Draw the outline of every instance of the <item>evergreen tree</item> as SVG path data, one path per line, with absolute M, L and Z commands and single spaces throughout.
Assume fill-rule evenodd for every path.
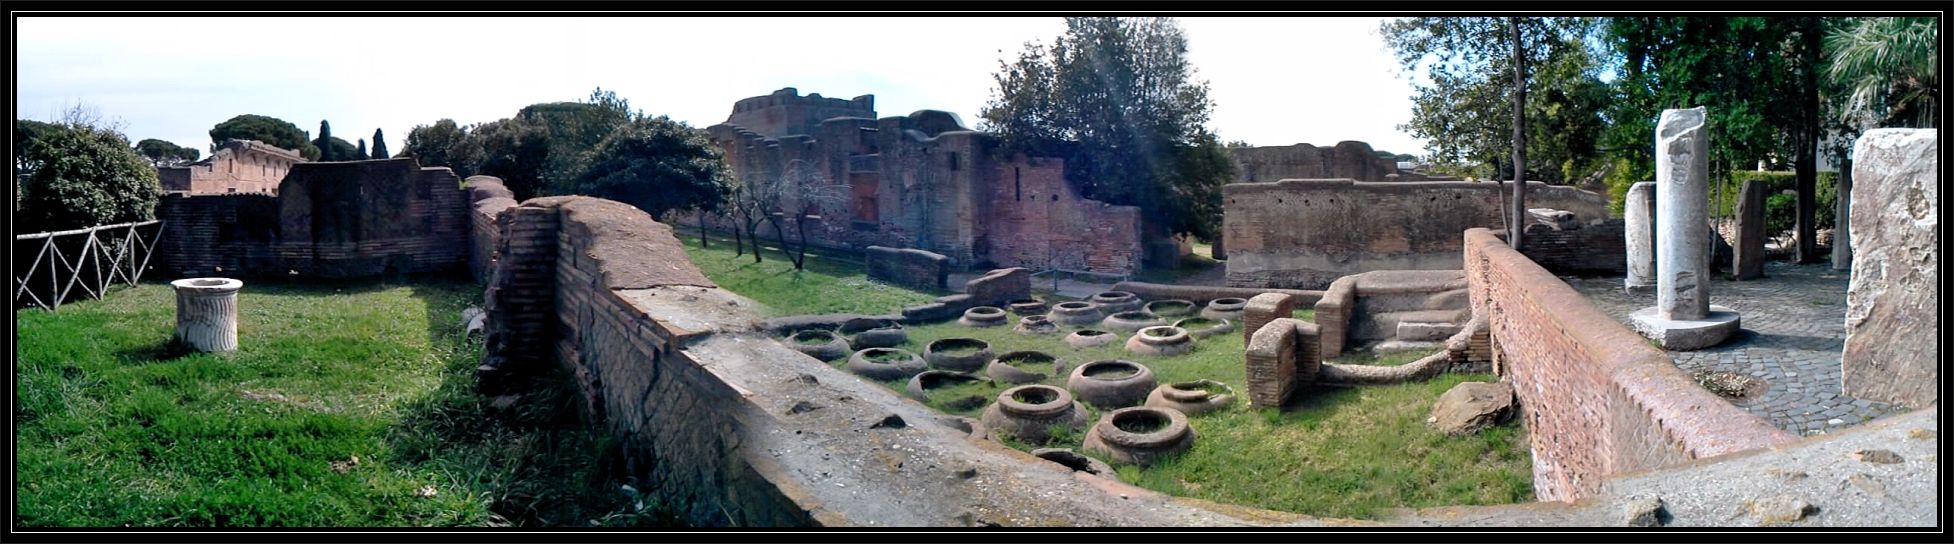
M 390 157 L 381 129 L 376 128 L 372 140 L 373 142 L 371 159 L 386 159 Z
M 358 140 L 356 153 L 358 158 L 364 159 L 368 157 L 367 147 L 364 139 Z
M 326 120 L 322 120 L 320 126 L 320 136 L 313 142 L 320 150 L 319 161 L 333 161 L 344 160 L 344 158 L 336 156 L 335 151 L 330 144 L 332 138 L 329 124 Z

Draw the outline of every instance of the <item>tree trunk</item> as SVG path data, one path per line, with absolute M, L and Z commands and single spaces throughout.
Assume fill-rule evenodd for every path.
M 1795 163 L 1797 192 L 1797 263 L 1817 262 L 1815 225 L 1816 195 L 1816 154 L 1819 120 L 1817 66 L 1820 43 L 1817 20 L 1809 17 L 1802 31 L 1804 44 L 1801 88 L 1803 113 L 1796 140 Z
M 808 246 L 805 226 L 806 216 L 804 215 L 796 219 L 796 225 L 798 241 L 797 246 L 795 249 L 794 266 L 796 270 L 800 270 L 804 269 L 804 264 Z
M 706 229 L 707 228 L 706 213 L 702 210 L 697 212 L 698 216 L 698 221 L 699 235 L 701 248 L 709 248 Z
M 789 251 L 790 245 L 785 239 L 784 230 L 780 223 L 779 218 L 769 213 L 766 219 L 767 223 L 772 226 L 776 233 L 776 238 L 779 244 L 782 253 L 792 260 L 792 255 Z
M 1508 237 L 1510 246 L 1517 251 L 1523 247 L 1523 233 L 1527 217 L 1525 204 L 1526 180 L 1524 173 L 1526 152 L 1526 140 L 1524 110 L 1526 89 L 1525 84 L 1525 59 L 1522 47 L 1519 18 L 1509 19 L 1513 56 L 1513 175 L 1514 185 Z

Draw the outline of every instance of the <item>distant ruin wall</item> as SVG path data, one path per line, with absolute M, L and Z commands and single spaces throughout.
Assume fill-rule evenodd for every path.
M 1463 233 L 1466 273 L 1473 310 L 1488 320 L 1496 367 L 1513 383 L 1525 418 L 1534 466 L 1534 487 L 1539 500 L 1569 501 L 1594 495 L 1608 477 L 1717 455 L 1790 443 L 1798 438 L 1742 410 L 1702 388 L 1675 366 L 1667 355 L 1589 303 L 1573 289 L 1496 238 L 1488 229 L 1476 228 Z
M 743 99 L 737 102 L 725 123 L 746 128 L 766 137 L 778 137 L 793 134 L 817 134 L 815 129 L 823 120 L 838 117 L 876 118 L 873 95 L 858 96 L 851 100 L 823 97 L 817 93 L 801 97 L 796 89 L 790 87 L 778 90 L 768 95 Z
M 1143 256 L 1141 219 L 1138 207 L 1115 206 L 1081 197 L 1064 178 L 1064 162 L 1059 159 L 1030 159 L 1019 155 L 1008 161 L 996 161 L 988 174 L 988 211 L 978 225 L 984 229 L 988 262 L 999 267 L 1021 266 L 1038 270 L 1053 268 L 1120 274 L 1136 272 Z
M 162 267 L 174 275 L 275 276 L 296 275 L 327 278 L 368 277 L 390 272 L 405 273 L 445 271 L 465 266 L 469 257 L 468 201 L 453 173 L 447 168 L 422 168 L 411 158 L 385 160 L 297 164 L 284 179 L 276 196 L 263 194 L 168 195 L 159 206 L 159 217 L 169 222 L 162 239 Z
M 1387 181 L 1389 176 L 1400 173 L 1396 167 L 1396 160 L 1379 157 L 1367 142 L 1343 141 L 1332 147 L 1317 147 L 1306 143 L 1287 146 L 1232 148 L 1225 149 L 1236 168 L 1235 182 L 1273 182 L 1285 179 L 1329 179 L 1338 178 L 1362 181 Z
M 1240 183 L 1225 185 L 1223 231 L 1228 249 L 1227 281 L 1230 286 L 1321 289 L 1340 276 L 1375 270 L 1457 270 L 1461 265 L 1460 233 L 1471 227 L 1500 227 L 1500 192 L 1495 184 L 1464 182 L 1357 182 L 1350 180 L 1290 180 L 1269 183 Z M 1601 195 L 1568 187 L 1531 182 L 1528 195 L 1529 206 L 1571 211 L 1583 224 L 1607 217 L 1606 199 Z

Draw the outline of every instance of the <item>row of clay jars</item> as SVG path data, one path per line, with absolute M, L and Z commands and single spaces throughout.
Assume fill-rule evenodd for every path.
M 1149 406 L 1135 406 L 1111 411 L 1089 430 L 1082 444 L 1083 449 L 1103 454 L 1116 462 L 1146 466 L 1163 457 L 1187 450 L 1197 436 L 1182 413 L 1174 409 Z M 982 414 L 980 422 L 993 435 L 1035 444 L 1048 443 L 1054 429 L 1078 430 L 1084 428 L 1088 417 L 1086 409 L 1063 389 L 1047 385 L 1024 385 L 1005 390 Z

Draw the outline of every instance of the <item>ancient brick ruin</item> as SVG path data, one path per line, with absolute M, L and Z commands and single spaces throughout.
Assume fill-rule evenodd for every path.
M 800 168 L 822 183 L 846 187 L 847 197 L 834 209 L 819 209 L 819 219 L 809 221 L 809 241 L 815 246 L 860 251 L 872 245 L 925 250 L 946 256 L 959 269 L 1023 266 L 1036 269 L 1057 268 L 1123 274 L 1138 269 L 1143 255 L 1139 210 L 1082 198 L 1065 180 L 1062 159 L 1003 155 L 994 136 L 968 129 L 951 113 L 924 109 L 907 116 L 875 118 L 872 95 L 844 101 L 814 94 L 803 97 L 790 87 L 766 96 L 739 100 L 727 122 L 707 129 L 738 177 L 755 180 Z M 791 193 L 784 202 L 796 202 Z
M 281 148 L 253 140 L 228 140 L 209 157 L 187 166 L 158 168 L 158 176 L 164 192 L 180 192 L 194 195 L 230 193 L 276 192 L 279 184 L 294 166 L 307 161 L 296 151 Z
M 446 167 L 422 167 L 412 158 L 364 161 L 295 164 L 274 193 L 171 194 L 162 199 L 157 216 L 169 223 L 161 238 L 161 268 L 180 276 L 218 275 L 232 277 L 295 275 L 328 278 L 364 277 L 385 274 L 458 270 L 469 261 L 467 201 L 453 172 Z
M 1224 186 L 1223 234 L 1228 248 L 1227 281 L 1233 286 L 1320 289 L 1342 276 L 1373 270 L 1457 270 L 1461 268 L 1459 231 L 1476 227 L 1501 228 L 1499 187 L 1489 182 L 1378 182 L 1290 179 L 1269 183 L 1237 183 Z M 1528 201 L 1533 206 L 1568 211 L 1586 228 L 1606 229 L 1607 208 L 1604 196 L 1572 188 L 1530 182 Z M 1607 238 L 1605 229 L 1596 232 Z

